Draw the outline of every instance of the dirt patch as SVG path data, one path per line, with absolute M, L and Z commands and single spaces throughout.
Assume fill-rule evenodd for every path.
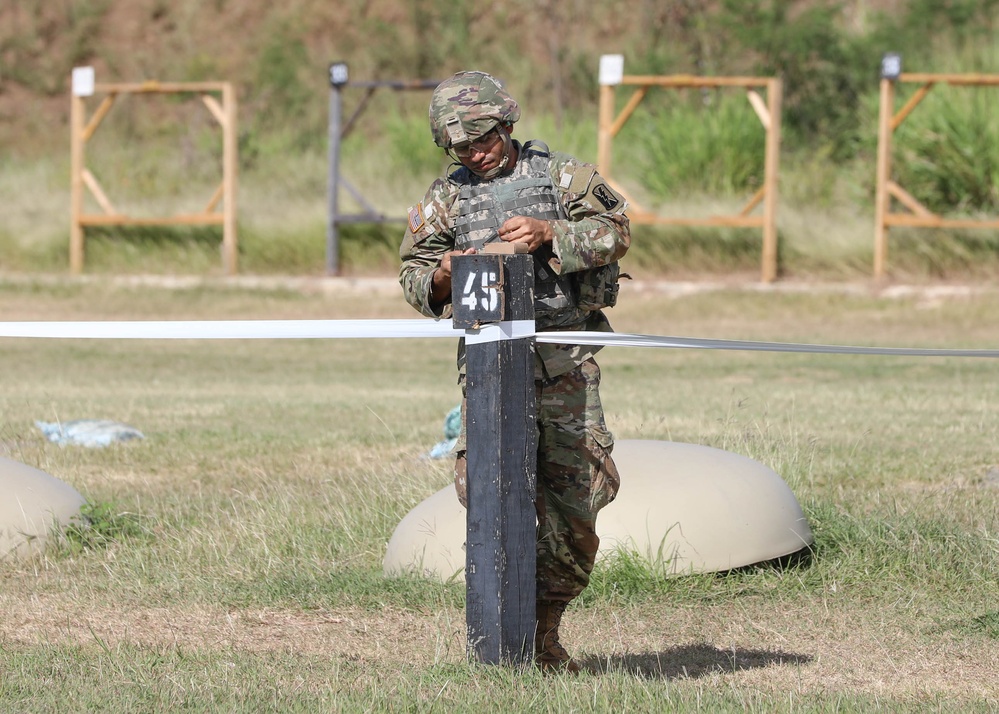
M 0 601 L 7 616 L 0 625 L 0 641 L 26 645 L 59 643 L 85 645 L 100 642 L 108 646 L 126 643 L 155 648 L 178 646 L 198 650 L 233 649 L 251 652 L 292 651 L 333 657 L 363 655 L 365 659 L 380 660 L 390 667 L 402 661 L 432 663 L 435 653 L 453 651 L 452 659 L 459 662 L 464 656 L 464 612 L 448 611 L 431 615 L 385 609 L 375 613 L 351 608 L 317 611 L 261 609 L 257 610 L 232 610 L 220 608 L 105 608 L 93 605 L 68 604 L 62 597 L 36 596 L 25 602 L 1 596 Z
M 623 671 L 638 677 L 676 681 L 697 680 L 711 686 L 729 686 L 767 692 L 793 692 L 804 695 L 835 692 L 892 697 L 938 697 L 985 700 L 996 695 L 995 674 L 999 669 L 999 643 L 983 638 L 973 641 L 956 639 L 936 628 L 916 628 L 882 609 L 860 611 L 830 608 L 827 603 L 797 605 L 759 603 L 752 605 L 729 605 L 595 609 L 571 608 L 566 617 L 562 639 L 590 672 Z M 424 614 L 390 609 L 373 612 L 347 607 L 312 612 L 274 609 L 158 608 L 111 609 L 94 605 L 67 604 L 64 598 L 37 596 L 26 601 L 0 596 L 6 616 L 0 624 L 0 640 L 13 644 L 101 644 L 110 647 L 125 643 L 154 648 L 173 647 L 200 650 L 291 651 L 334 658 L 361 659 L 376 669 L 464 662 L 465 642 L 464 611 L 451 609 Z
M 62 274 L 33 273 L 29 274 L 0 272 L 0 284 L 31 286 L 103 285 L 124 288 L 152 287 L 170 290 L 188 290 L 201 288 L 268 291 L 283 290 L 309 295 L 375 294 L 381 296 L 401 296 L 397 275 L 327 277 L 283 275 L 240 275 L 221 278 L 192 275 L 84 275 L 68 277 Z M 631 294 L 645 296 L 659 295 L 675 299 L 723 291 L 739 291 L 756 293 L 866 296 L 900 300 L 913 299 L 919 308 L 931 308 L 947 302 L 994 295 L 999 289 L 991 283 L 945 284 L 876 285 L 865 281 L 850 282 L 800 281 L 788 280 L 767 284 L 751 278 L 740 279 L 728 278 L 721 280 L 707 278 L 684 280 L 653 278 L 622 281 L 622 291 Z
M 644 676 L 716 680 L 766 692 L 791 691 L 801 693 L 837 692 L 889 696 L 935 695 L 973 698 L 995 696 L 995 672 L 999 670 L 999 644 L 992 642 L 967 643 L 938 633 L 932 637 L 878 610 L 840 610 L 819 603 L 804 606 L 728 605 L 651 609 L 606 614 L 593 610 L 580 611 L 566 626 L 566 642 L 590 640 L 583 647 L 594 654 L 587 663 L 622 668 Z

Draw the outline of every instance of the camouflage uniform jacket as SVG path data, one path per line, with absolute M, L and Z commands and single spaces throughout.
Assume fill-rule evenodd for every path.
M 595 167 L 562 153 L 551 152 L 548 158 L 548 172 L 568 219 L 551 221 L 553 233 L 552 254 L 548 265 L 558 275 L 569 275 L 615 262 L 625 254 L 630 244 L 630 224 L 625 212 L 628 203 L 596 172 Z M 401 261 L 400 280 L 407 302 L 427 317 L 450 318 L 452 311 L 450 300 L 439 306 L 430 305 L 430 293 L 432 275 L 447 252 L 455 250 L 455 223 L 458 217 L 458 196 L 462 185 L 484 181 L 462 167 L 432 183 L 422 202 L 410 208 L 408 225 L 400 250 Z M 587 310 L 573 305 L 537 320 L 538 331 L 581 330 L 610 331 L 609 321 L 601 310 Z M 600 347 L 547 344 L 538 344 L 538 376 L 557 376 L 580 364 L 594 354 Z M 519 160 L 511 171 L 527 171 L 521 144 L 514 141 Z M 463 350 L 459 349 L 459 366 L 463 366 Z

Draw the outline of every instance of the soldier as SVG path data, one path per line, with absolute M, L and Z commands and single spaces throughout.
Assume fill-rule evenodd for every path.
M 536 331 L 611 330 L 602 308 L 615 305 L 618 287 L 618 262 L 631 244 L 625 201 L 597 173 L 595 167 L 532 140 L 522 144 L 510 137 L 521 109 L 500 82 L 483 72 L 459 72 L 436 87 L 429 106 L 430 126 L 435 143 L 456 160 L 455 169 L 432 184 L 422 201 L 409 209 L 408 225 L 400 250 L 400 281 L 407 301 L 428 318 L 451 317 L 451 256 L 474 253 L 491 240 L 525 244 L 534 257 Z M 616 496 L 620 478 L 611 456 L 613 437 L 607 429 L 599 396 L 600 370 L 593 357 L 599 347 L 564 344 L 537 344 L 535 375 L 537 403 L 537 628 L 535 638 L 536 663 L 545 671 L 580 671 L 559 641 L 559 628 L 566 605 L 587 587 L 599 544 L 595 526 L 597 512 Z M 455 482 L 459 500 L 467 507 L 464 427 L 456 447 Z M 464 392 L 464 344 L 459 342 L 459 381 Z

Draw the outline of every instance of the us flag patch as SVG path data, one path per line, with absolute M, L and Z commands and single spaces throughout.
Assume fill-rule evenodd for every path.
M 422 210 L 422 204 L 419 203 L 409 209 L 408 214 L 408 220 L 410 231 L 415 234 L 424 226 L 424 220 Z

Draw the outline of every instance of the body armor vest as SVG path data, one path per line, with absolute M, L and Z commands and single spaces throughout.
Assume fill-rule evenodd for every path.
M 472 182 L 462 183 L 457 199 L 458 213 L 455 223 L 455 247 L 462 250 L 470 248 L 481 250 L 486 243 L 499 240 L 498 229 L 510 217 L 521 216 L 549 220 L 557 220 L 567 218 L 548 172 L 549 151 L 543 143 L 528 142 L 521 147 L 517 164 L 511 173 L 486 181 L 477 181 L 473 174 Z M 557 275 L 548 264 L 554 253 L 549 245 L 545 245 L 534 252 L 535 294 L 535 313 L 545 313 L 576 306 L 572 281 L 565 277 Z

